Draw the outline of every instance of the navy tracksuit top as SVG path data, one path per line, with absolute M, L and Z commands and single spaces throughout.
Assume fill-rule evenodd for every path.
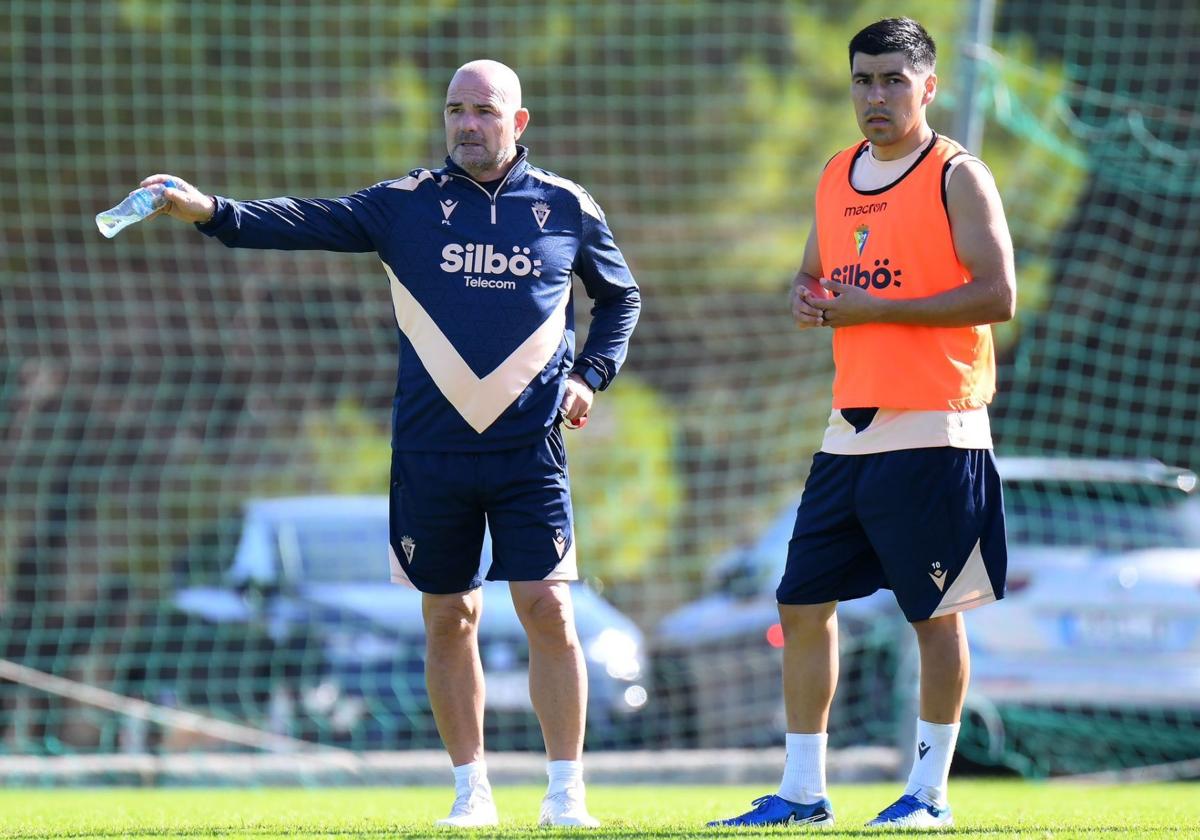
M 619 370 L 640 311 L 640 292 L 597 204 L 580 185 L 528 164 L 526 148 L 518 146 L 518 160 L 498 185 L 481 185 L 449 159 L 441 170 L 419 170 L 336 199 L 279 198 L 241 202 L 218 197 L 214 218 L 196 227 L 230 247 L 377 253 L 388 277 L 399 334 L 399 360 L 393 410 L 392 448 L 410 451 L 493 451 L 524 446 L 546 436 L 555 423 L 566 377 L 575 367 L 592 367 L 605 388 Z M 575 360 L 572 274 L 578 275 L 594 305 L 589 335 L 579 358 Z

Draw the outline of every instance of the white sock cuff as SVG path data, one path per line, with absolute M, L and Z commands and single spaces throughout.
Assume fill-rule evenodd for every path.
M 787 800 L 799 803 L 812 804 L 826 797 L 826 771 L 827 733 L 785 733 L 786 749 L 785 765 L 778 795 Z
M 488 779 L 486 761 L 482 760 L 452 767 L 456 790 L 467 790 L 481 784 L 491 788 Z
M 940 744 L 953 745 L 957 738 L 961 723 L 945 724 L 934 723 L 918 718 L 917 725 L 917 739 L 936 739 Z
M 583 766 L 582 761 L 570 760 L 554 760 L 547 762 L 547 774 L 549 782 L 548 793 L 555 793 L 573 787 L 583 787 Z
M 827 746 L 828 738 L 828 733 L 789 733 L 785 733 L 785 748 L 789 750 L 793 748 L 801 749 L 806 748 L 823 748 Z

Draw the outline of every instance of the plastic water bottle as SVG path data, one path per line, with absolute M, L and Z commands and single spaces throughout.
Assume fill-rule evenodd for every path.
M 97 227 L 103 236 L 111 239 L 126 227 L 146 218 L 167 204 L 163 191 L 165 187 L 176 188 L 175 182 L 169 180 L 161 184 L 154 184 L 148 187 L 141 188 L 131 193 L 117 206 L 98 214 L 95 218 Z

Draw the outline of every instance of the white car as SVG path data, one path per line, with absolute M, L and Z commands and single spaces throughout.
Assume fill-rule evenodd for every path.
M 1200 518 L 1190 494 L 1196 486 L 1196 474 L 1150 461 L 1012 458 L 1002 460 L 1009 543 L 1008 597 L 997 604 L 968 614 L 972 667 L 967 719 L 973 724 L 959 751 L 978 763 L 1006 765 L 1032 776 L 1166 763 L 1200 756 Z
M 438 743 L 423 677 L 425 651 L 420 592 L 388 582 L 388 498 L 384 496 L 313 496 L 247 500 L 237 551 L 218 585 L 180 589 L 173 600 L 176 613 L 198 625 L 175 633 L 198 650 L 182 652 L 181 659 L 202 664 L 176 677 L 171 689 L 196 705 L 221 706 L 232 715 L 253 715 L 256 698 L 268 692 L 273 725 L 315 740 L 366 748 L 437 747 Z M 635 623 L 583 582 L 571 582 L 574 613 L 589 675 L 588 722 L 589 748 L 623 746 L 637 729 L 637 719 L 647 701 L 642 662 L 643 637 Z M 479 641 L 486 680 L 489 747 L 539 750 L 543 746 L 528 693 L 528 645 L 505 583 L 488 581 Z M 484 539 L 482 569 L 490 566 L 490 539 Z M 218 692 L 226 673 L 233 675 L 229 692 Z
M 1040 775 L 1163 762 L 1200 755 L 1200 508 L 1190 496 L 1196 485 L 1196 474 L 1150 461 L 1001 457 L 997 464 L 1004 484 L 1009 551 L 1008 590 L 1005 600 L 967 614 L 973 673 L 958 753 L 970 762 Z M 676 711 L 663 742 L 717 747 L 778 743 L 782 722 L 778 620 L 773 593 L 784 568 L 798 497 L 775 516 L 757 540 L 714 563 L 711 592 L 661 619 L 651 645 L 660 709 Z M 905 717 L 916 709 L 911 636 L 890 592 L 839 604 L 842 669 L 830 725 L 831 744 L 904 743 Z

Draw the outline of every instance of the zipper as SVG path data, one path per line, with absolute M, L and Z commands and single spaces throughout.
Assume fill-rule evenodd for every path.
M 460 179 L 468 182 L 477 188 L 488 197 L 490 204 L 490 221 L 492 225 L 496 225 L 496 199 L 519 162 L 519 158 L 509 170 L 501 181 L 497 186 L 494 194 L 490 193 L 476 181 L 468 176 L 464 176 L 452 172 L 448 174 L 452 177 Z

